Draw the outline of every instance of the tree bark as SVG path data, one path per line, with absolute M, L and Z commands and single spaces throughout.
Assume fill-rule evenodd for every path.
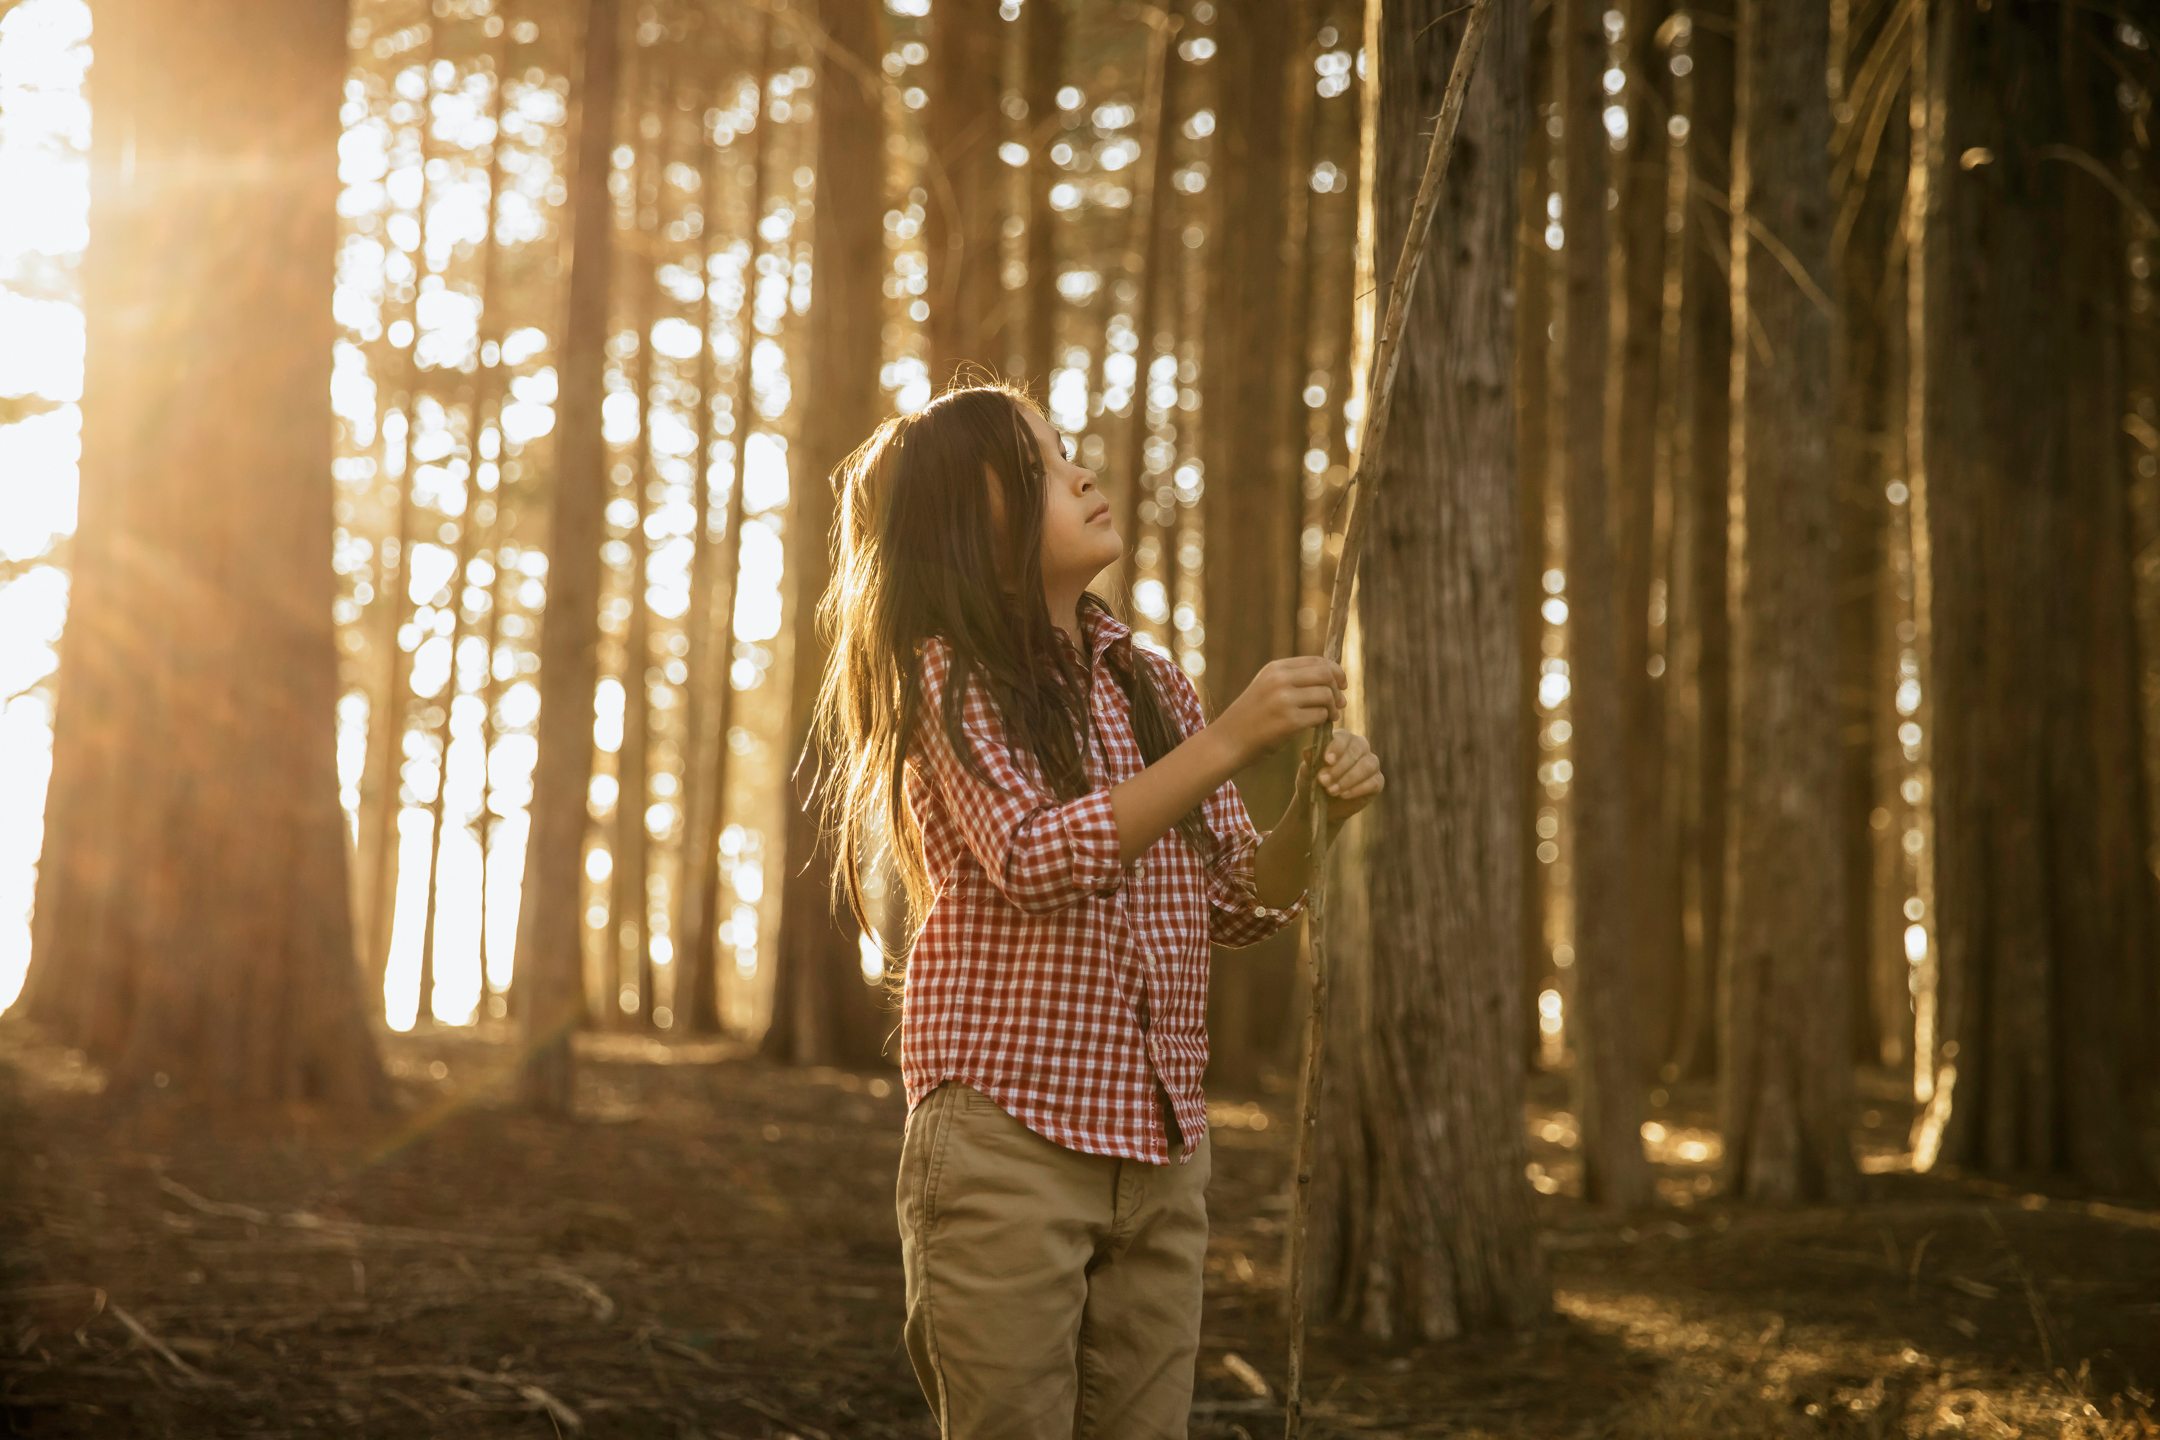
M 1543 1045 L 1537 1001 L 1552 975 L 1547 933 L 1550 870 L 1538 848 L 1558 835 L 1558 809 L 1548 806 L 1539 774 L 1542 724 L 1537 701 L 1546 630 L 1540 611 L 1546 562 L 1546 512 L 1555 460 L 1551 370 L 1559 351 L 1555 341 L 1557 255 L 1545 244 L 1546 202 L 1558 156 L 1547 125 L 1554 108 L 1553 29 L 1549 21 L 1530 27 L 1525 68 L 1530 121 L 1525 139 L 1517 213 L 1517 270 L 1514 285 L 1519 551 L 1517 589 L 1520 709 L 1518 778 L 1521 789 L 1518 855 L 1523 916 L 1520 931 L 1521 1037 L 1525 1067 L 1535 1065 Z
M 1836 586 L 1838 731 L 1841 745 L 1840 810 L 1837 826 L 1846 891 L 1842 948 L 1850 969 L 1848 1032 L 1854 1062 L 1879 1065 L 1905 1008 L 1901 992 L 1894 1017 L 1876 1005 L 1876 937 L 1886 902 L 1893 910 L 1903 899 L 1878 896 L 1878 835 L 1872 817 L 1896 803 L 1897 777 L 1882 768 L 1884 731 L 1895 732 L 1896 648 L 1885 644 L 1885 616 L 1897 603 L 1889 537 L 1892 512 L 1888 499 L 1888 340 L 1899 332 L 1887 267 L 1897 258 L 1888 244 L 1903 198 L 1899 179 L 1874 162 L 1896 153 L 1893 146 L 1875 144 L 1873 97 L 1854 90 L 1856 78 L 1878 45 L 1902 46 L 1903 18 L 1893 15 L 1888 28 L 1853 30 L 1849 9 L 1832 11 L 1830 73 L 1837 81 L 1831 190 L 1843 232 L 1834 229 L 1822 282 L 1837 304 L 1831 343 L 1834 416 L 1830 444 L 1839 579 Z
M 2112 349 L 2123 249 L 2113 212 L 2057 148 L 2088 140 L 2113 111 L 2111 83 L 2086 69 L 2098 22 L 2020 0 L 1980 13 L 1954 6 L 1944 18 L 1945 135 L 1940 244 L 1944 276 L 1939 344 L 1931 347 L 1928 495 L 1934 587 L 1934 782 L 1940 1045 L 1935 1084 L 1941 1160 L 1991 1172 L 2065 1172 L 2102 1191 L 2148 1191 L 2155 1180 L 2135 1138 L 2127 1090 L 2134 1039 L 2128 1002 L 2150 933 L 2150 876 L 2103 853 L 2133 839 L 2118 783 L 2101 783 L 2136 728 L 2114 676 L 2135 673 L 2135 651 L 2119 618 L 2120 580 L 2098 573 L 2120 563 L 2120 458 L 2091 434 L 2103 419 L 2120 425 Z
M 1635 1056 L 1647 1080 L 1669 1056 L 1681 964 L 1675 846 L 1666 811 L 1662 565 L 1658 459 L 1668 177 L 1665 161 L 1668 76 L 1654 40 L 1672 0 L 1629 0 L 1625 29 L 1628 129 L 1625 150 L 1611 153 L 1620 222 L 1613 273 L 1621 322 L 1613 339 L 1618 403 L 1613 432 L 1619 674 L 1625 754 L 1625 821 L 1630 902 L 1629 971 L 1640 1038 Z
M 611 844 L 612 860 L 604 992 L 600 998 L 606 1023 L 652 1029 L 655 1004 L 649 885 L 652 844 L 645 817 L 651 801 L 652 690 L 653 686 L 652 619 L 648 581 L 650 546 L 646 528 L 654 470 L 650 420 L 655 373 L 652 338 L 661 300 L 657 276 L 660 226 L 657 202 L 670 157 L 671 66 L 660 45 L 652 45 L 637 59 L 643 74 L 634 105 L 640 128 L 646 115 L 658 119 L 659 134 L 647 142 L 640 133 L 634 170 L 631 300 L 636 349 L 631 381 L 636 401 L 637 441 L 629 466 L 633 518 L 626 535 L 629 554 L 626 597 L 629 606 L 622 674 L 624 717 L 617 763 L 618 787 Z M 619 1001 L 624 987 L 635 990 L 635 1010 L 626 1012 Z
M 879 109 L 835 67 L 826 67 L 818 139 L 814 272 L 819 277 L 809 317 L 809 381 L 789 523 L 788 602 L 794 650 L 786 755 L 801 762 L 790 788 L 772 1021 L 762 1048 L 769 1058 L 800 1064 L 889 1065 L 882 1049 L 895 1022 L 880 987 L 865 983 L 855 922 L 834 906 L 834 866 L 854 862 L 822 842 L 809 784 L 822 757 L 804 753 L 829 653 L 815 612 L 832 575 L 833 474 L 876 425 L 884 409 L 879 387 L 880 276 L 884 268 L 883 201 L 884 134 Z M 877 53 L 880 23 L 874 0 L 829 0 L 821 14 L 836 43 L 859 54 Z
M 1057 323 L 1061 298 L 1057 289 L 1057 215 L 1048 198 L 1058 178 L 1047 153 L 1061 127 L 1056 95 L 1062 83 L 1066 25 L 1062 0 L 1040 0 L 1024 9 L 1026 32 L 1024 87 L 1029 139 L 1028 209 L 1025 217 L 1028 279 L 1024 336 L 1026 367 L 1021 380 L 1040 397 L 1046 397 L 1052 371 L 1058 363 Z M 1167 184 L 1169 168 L 1161 167 L 1159 173 Z
M 928 265 L 928 353 L 933 391 L 949 386 L 963 364 L 995 365 L 1004 357 L 991 338 L 1002 296 L 998 262 L 1001 178 L 997 173 L 1004 46 L 996 0 L 947 0 L 936 13 L 931 56 L 932 83 L 925 124 L 930 159 L 923 233 Z
M 1521 726 L 1515 587 L 1519 569 L 1512 328 L 1505 303 L 1517 271 L 1516 207 L 1521 149 L 1532 109 L 1526 79 L 1527 6 L 1497 11 L 1470 87 L 1436 226 L 1444 237 L 1413 298 L 1358 603 L 1359 671 L 1372 743 L 1390 764 L 1388 799 L 1351 826 L 1364 863 L 1344 875 L 1340 913 L 1369 927 L 1370 946 L 1342 946 L 1340 1022 L 1349 1042 L 1331 1047 L 1317 1246 L 1316 1305 L 1376 1341 L 1412 1343 L 1537 1325 L 1552 1304 L 1525 1173 L 1521 1070 L 1516 1043 L 1520 794 L 1515 772 Z M 1381 12 L 1377 253 L 1395 254 L 1407 227 L 1435 113 L 1465 21 L 1436 0 Z
M 689 609 L 685 619 L 687 646 L 683 849 L 671 932 L 678 947 L 673 1006 L 676 1027 L 696 1036 L 720 1032 L 717 978 L 718 841 L 724 820 L 724 795 L 714 781 L 725 772 L 725 734 L 719 720 L 733 656 L 723 638 L 732 634 L 731 612 L 717 609 L 720 593 L 731 602 L 735 585 L 731 570 L 723 587 L 715 574 L 720 568 L 711 535 L 712 484 L 718 413 L 713 290 L 709 282 L 700 293 L 697 315 L 701 340 L 695 375 L 698 403 L 698 440 L 693 481 L 694 532 Z M 733 154 L 703 135 L 700 140 L 701 274 L 709 278 L 723 233 L 719 211 L 722 158 Z M 733 534 L 724 525 L 720 550 L 727 550 Z M 725 512 L 733 525 L 735 485 Z M 760 22 L 769 40 L 770 18 Z M 745 304 L 754 292 L 745 286 Z
M 593 750 L 593 705 L 598 676 L 600 557 L 607 489 L 607 453 L 601 426 L 613 219 L 608 184 L 620 63 L 619 9 L 616 0 L 588 0 L 578 138 L 571 176 L 573 248 L 563 339 L 556 473 L 548 543 L 547 597 L 540 638 L 540 714 L 518 939 L 519 971 L 513 996 L 526 1061 L 520 1086 L 525 1102 L 547 1113 L 569 1114 L 575 1080 L 569 1039 L 583 1012 L 583 862 Z
M 91 240 L 85 259 L 86 369 L 82 495 L 31 963 L 21 1010 L 106 1065 L 119 1088 L 164 1087 L 225 1107 L 297 1101 L 373 1106 L 388 1100 L 355 965 L 345 834 L 335 766 L 330 370 L 339 126 L 335 101 L 347 69 L 343 4 L 226 4 L 186 9 L 117 0 L 99 10 Z M 260 407 L 245 425 L 231 423 L 232 394 Z
M 1837 697 L 1836 516 L 1828 438 L 1836 414 L 1831 374 L 1831 317 L 1818 284 L 1830 272 L 1828 26 L 1822 10 L 1741 0 L 1736 91 L 1731 277 L 1735 336 L 1759 334 L 1771 362 L 1746 342 L 1733 346 L 1730 612 L 1736 664 L 1729 922 L 1721 1049 L 1725 1159 L 1729 1191 L 1759 1201 L 1843 1200 L 1857 1187 L 1848 1134 L 1852 1093 L 1845 879 L 1838 833 L 1841 762 Z
M 1676 81 L 1676 109 L 1687 118 L 1686 189 L 1681 205 L 1686 243 L 1682 280 L 1680 358 L 1673 460 L 1674 546 L 1668 632 L 1672 637 L 1670 730 L 1675 778 L 1684 962 L 1677 1031 L 1670 1060 L 1676 1079 L 1715 1074 L 1717 1062 L 1717 1000 L 1723 932 L 1730 653 L 1725 597 L 1727 572 L 1731 316 L 1724 210 L 1708 198 L 1729 188 L 1733 64 L 1730 0 L 1693 6 L 1684 45 L 1691 72 Z
M 1576 1053 L 1576 1104 L 1582 1140 L 1585 1197 L 1629 1210 L 1651 1200 L 1651 1177 L 1639 1135 L 1644 1100 L 1629 965 L 1633 902 L 1630 892 L 1625 726 L 1620 677 L 1620 621 L 1614 612 L 1615 564 L 1608 500 L 1606 389 L 1611 307 L 1606 211 L 1611 150 L 1602 118 L 1607 45 L 1600 0 L 1555 0 L 1565 18 L 1558 29 L 1565 169 L 1563 220 L 1565 235 L 1567 590 L 1578 601 L 1569 609 L 1569 689 L 1573 734 L 1574 991 L 1569 1033 Z
M 1278 465 L 1285 396 L 1278 395 L 1278 356 L 1291 323 L 1283 279 L 1289 229 L 1286 184 L 1294 145 L 1282 93 L 1290 65 L 1302 54 L 1301 0 L 1257 0 L 1223 11 L 1217 29 L 1216 160 L 1208 183 L 1215 196 L 1202 368 L 1205 569 L 1202 575 L 1206 696 L 1218 707 L 1234 700 L 1262 667 L 1295 647 L 1301 491 L 1295 467 Z M 1210 985 L 1210 1078 L 1220 1085 L 1255 1085 L 1266 1038 L 1287 1013 L 1296 960 L 1296 937 L 1284 933 L 1232 957 L 1218 954 Z M 1241 798 L 1261 826 L 1272 825 L 1289 802 L 1298 757 L 1288 748 L 1235 777 Z

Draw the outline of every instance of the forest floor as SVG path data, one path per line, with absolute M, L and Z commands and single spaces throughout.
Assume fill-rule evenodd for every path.
M 38 1436 L 185 1437 L 292 1435 L 923 1438 L 935 1435 L 901 1347 L 902 1277 L 891 1199 L 905 1107 L 894 1076 L 772 1068 L 731 1045 L 667 1046 L 626 1036 L 584 1039 L 576 1119 L 546 1122 L 504 1103 L 502 1038 L 455 1030 L 386 1038 L 401 1113 L 366 1124 L 293 1114 L 220 1125 L 175 1104 L 119 1102 L 79 1057 L 0 1023 L 0 1432 Z M 1547 1079 L 1529 1113 L 1548 1246 L 1558 1293 L 1554 1321 L 1537 1335 L 1376 1352 L 1339 1337 L 1315 1339 L 1310 1433 L 1321 1436 L 1726 1437 L 2160 1437 L 2160 1213 L 1937 1176 L 1873 1174 L 1865 1206 L 1772 1210 L 1732 1206 L 1706 1192 L 1716 1141 L 1699 1094 L 1660 1095 L 1668 1207 L 1623 1220 L 1566 1197 L 1572 1125 Z M 1214 1101 L 1213 1229 L 1193 1434 L 1206 1440 L 1275 1435 L 1284 1343 L 1278 1300 L 1290 1108 L 1280 1094 Z M 1908 1118 L 1886 1076 L 1857 1127 L 1864 1155 L 1889 1156 Z

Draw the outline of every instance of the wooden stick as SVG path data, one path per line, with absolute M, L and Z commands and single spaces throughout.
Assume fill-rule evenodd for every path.
M 1340 660 L 1354 583 L 1382 458 L 1404 328 L 1461 117 L 1470 77 L 1491 19 L 1494 0 L 1475 0 L 1453 65 L 1389 295 L 1368 387 L 1370 399 L 1352 470 L 1351 507 L 1334 581 L 1323 654 Z M 1288 1260 L 1289 1349 L 1285 1417 L 1285 1440 L 1297 1440 L 1301 1424 L 1310 1197 L 1329 990 L 1325 935 L 1327 795 L 1316 782 L 1311 786 L 1312 836 L 1306 912 L 1312 967 L 1311 995 L 1299 1093 L 1293 1209 Z M 1313 771 L 1316 775 L 1332 734 L 1331 724 L 1315 731 Z

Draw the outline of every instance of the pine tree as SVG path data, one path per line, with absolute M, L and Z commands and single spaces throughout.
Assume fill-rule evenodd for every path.
M 332 631 L 330 366 L 339 133 L 334 98 L 346 74 L 345 6 L 324 1 L 174 8 L 119 1 L 99 10 L 91 242 L 84 261 L 87 356 L 82 492 L 33 946 L 22 1011 L 106 1065 L 119 1087 L 170 1087 L 220 1105 L 383 1103 L 387 1086 L 367 1026 L 353 937 L 332 729 L 338 687 Z M 233 394 L 255 407 L 247 424 L 232 423 Z

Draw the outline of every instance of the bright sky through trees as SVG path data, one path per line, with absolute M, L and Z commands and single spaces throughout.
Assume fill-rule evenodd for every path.
M 67 580 L 56 553 L 75 529 L 84 345 L 76 266 L 87 238 L 89 111 L 84 91 L 91 13 L 79 0 L 27 0 L 0 17 L 0 195 L 0 282 L 0 415 L 25 417 L 0 427 L 0 1010 L 17 997 L 29 957 L 29 917 L 50 762 L 51 676 L 66 608 Z

